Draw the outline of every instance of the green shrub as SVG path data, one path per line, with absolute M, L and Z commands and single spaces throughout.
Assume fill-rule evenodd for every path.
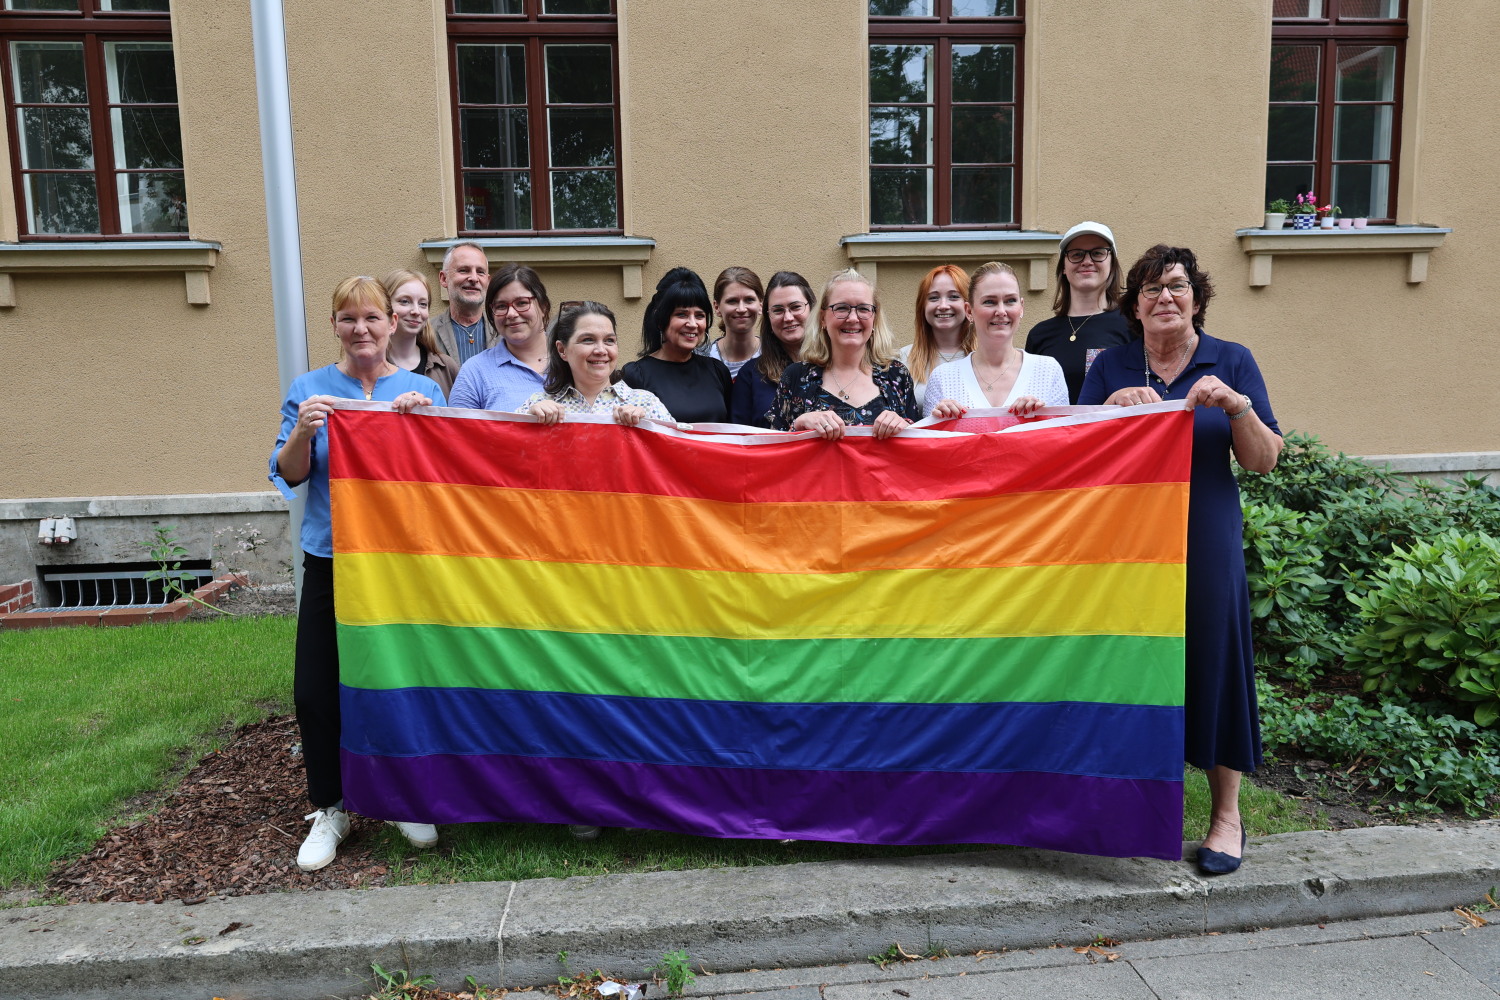
M 1325 526 L 1321 515 L 1305 514 L 1277 505 L 1251 504 L 1244 509 L 1245 553 L 1255 631 L 1257 666 L 1305 685 L 1318 673 L 1318 668 L 1337 656 L 1337 644 L 1328 642 L 1336 628 L 1328 603 L 1335 585 L 1322 575 L 1325 556 L 1319 539 Z
M 1370 577 L 1370 588 L 1365 595 L 1350 595 L 1350 601 L 1357 607 L 1361 628 L 1350 637 L 1345 663 L 1364 672 L 1366 691 L 1422 693 L 1474 703 L 1474 721 L 1487 726 L 1500 717 L 1500 542 L 1485 533 L 1465 534 L 1451 528 L 1432 540 L 1397 548 Z

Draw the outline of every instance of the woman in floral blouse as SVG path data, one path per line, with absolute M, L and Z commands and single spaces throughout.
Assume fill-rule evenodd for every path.
M 672 422 L 672 416 L 654 393 L 624 385 L 615 367 L 618 351 L 615 317 L 607 306 L 593 301 L 583 301 L 562 310 L 549 344 L 549 363 L 543 390 L 530 396 L 517 411 L 538 416 L 544 424 L 556 424 L 564 413 L 612 413 L 617 422 L 634 427 L 646 418 Z
M 897 359 L 894 339 L 882 315 L 876 290 L 866 277 L 851 269 L 836 273 L 824 287 L 811 340 L 802 348 L 801 360 L 787 367 L 778 386 L 773 411 L 775 428 L 786 430 L 814 430 L 827 439 L 839 439 L 848 425 L 871 425 L 876 438 L 890 437 L 921 416 L 911 376 Z

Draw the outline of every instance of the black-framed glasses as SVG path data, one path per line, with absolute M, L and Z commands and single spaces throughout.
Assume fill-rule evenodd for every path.
M 868 303 L 851 304 L 847 303 L 838 303 L 826 307 L 840 320 L 847 318 L 850 312 L 854 311 L 859 317 L 864 318 L 872 317 L 875 311 L 875 305 Z
M 1144 285 L 1141 289 L 1141 294 L 1144 298 L 1152 300 L 1159 298 L 1164 291 L 1169 293 L 1174 297 L 1181 297 L 1187 294 L 1191 289 L 1191 283 L 1186 280 L 1177 280 L 1165 285 L 1157 283 Z
M 1071 249 L 1065 252 L 1065 257 L 1068 262 L 1075 264 L 1082 263 L 1086 257 L 1096 263 L 1101 263 L 1110 258 L 1111 250 L 1106 247 L 1087 249 Z

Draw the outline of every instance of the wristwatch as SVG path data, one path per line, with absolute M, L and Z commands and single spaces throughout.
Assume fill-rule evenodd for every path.
M 1244 406 L 1239 412 L 1228 414 L 1230 421 L 1236 421 L 1242 419 L 1250 413 L 1253 408 L 1253 402 L 1249 396 L 1242 394 L 1242 398 L 1244 402 Z

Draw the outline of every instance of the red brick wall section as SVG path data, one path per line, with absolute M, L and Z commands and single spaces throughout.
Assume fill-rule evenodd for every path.
M 21 610 L 31 605 L 35 601 L 32 581 L 28 579 L 15 584 L 0 586 L 0 614 L 5 614 Z

